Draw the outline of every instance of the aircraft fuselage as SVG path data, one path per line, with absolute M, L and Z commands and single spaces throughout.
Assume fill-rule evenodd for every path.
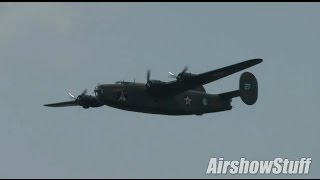
M 217 95 L 199 91 L 191 90 L 186 91 L 182 93 L 172 96 L 157 97 L 152 95 L 146 91 L 145 84 L 141 83 L 129 82 L 122 82 L 124 83 L 109 84 L 99 85 L 95 90 L 96 97 L 98 101 L 102 104 L 112 107 L 125 110 L 139 112 L 155 114 L 176 115 L 190 115 L 192 114 L 201 115 L 205 113 L 209 113 L 229 110 L 233 108 L 230 103 L 232 101 L 229 99 L 225 99 Z

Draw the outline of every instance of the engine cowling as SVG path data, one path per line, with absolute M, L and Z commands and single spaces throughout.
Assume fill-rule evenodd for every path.
M 103 105 L 101 104 L 97 101 L 96 97 L 88 95 L 79 95 L 76 100 L 80 106 L 81 106 L 86 109 L 88 109 L 90 107 L 99 107 Z
M 158 80 L 149 80 L 146 84 L 146 86 L 147 90 L 151 90 L 164 84 L 166 83 Z
M 193 77 L 196 75 L 189 73 L 179 73 L 177 77 L 177 80 L 181 82 L 183 81 L 186 82 L 193 80 Z
M 146 91 L 151 94 L 156 95 L 163 93 L 161 91 L 162 84 L 163 85 L 166 83 L 159 80 L 150 80 L 146 83 L 145 87 L 146 85 Z

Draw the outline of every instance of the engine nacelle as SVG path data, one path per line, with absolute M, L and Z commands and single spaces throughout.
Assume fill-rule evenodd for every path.
M 163 84 L 167 84 L 166 83 L 159 80 L 150 80 L 146 83 L 145 87 L 146 85 L 146 91 L 149 92 L 149 93 L 154 95 L 158 95 L 162 93 L 161 90 L 163 88 L 161 88 Z
M 152 89 L 160 86 L 166 83 L 159 80 L 149 80 L 146 85 L 147 90 L 151 90 Z
M 186 81 L 184 82 L 192 81 L 194 76 L 196 76 L 194 74 L 190 73 L 180 73 L 179 75 L 178 73 L 177 80 L 180 81 Z
M 80 95 L 76 100 L 80 106 L 81 106 L 86 109 L 88 109 L 90 107 L 99 107 L 103 105 L 101 104 L 97 101 L 96 97 L 88 95 Z

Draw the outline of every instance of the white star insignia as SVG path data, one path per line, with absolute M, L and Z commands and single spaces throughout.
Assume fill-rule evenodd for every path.
M 191 98 L 188 97 L 190 96 L 187 96 L 184 98 L 186 105 L 190 105 L 191 103 Z

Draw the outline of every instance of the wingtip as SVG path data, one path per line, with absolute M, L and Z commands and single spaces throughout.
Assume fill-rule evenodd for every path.
M 50 107 L 54 107 L 50 104 L 45 104 L 42 106 Z
M 247 62 L 253 62 L 251 63 L 257 64 L 261 63 L 263 60 L 264 59 L 258 58 L 254 58 L 256 59 L 252 59 Z
M 258 58 L 255 60 L 259 63 L 261 63 L 263 60 L 264 59 Z

